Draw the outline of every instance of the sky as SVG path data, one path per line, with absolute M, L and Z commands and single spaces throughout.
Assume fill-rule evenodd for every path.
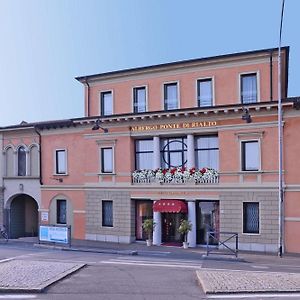
M 84 105 L 83 85 L 74 79 L 79 76 L 190 59 L 207 57 L 232 53 L 278 47 L 281 6 L 281 0 L 140 0 L 0 0 L 0 126 L 18 124 L 22 121 L 32 122 L 84 117 Z M 300 96 L 300 51 L 299 24 L 300 0 L 285 0 L 285 6 L 282 39 L 282 46 L 290 46 L 289 87 L 288 96 Z

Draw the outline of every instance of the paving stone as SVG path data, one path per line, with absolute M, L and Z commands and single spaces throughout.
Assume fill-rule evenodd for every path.
M 233 271 L 201 270 L 196 271 L 198 280 L 206 294 L 227 293 L 246 293 L 269 292 L 300 292 L 300 274 L 290 273 L 261 272 L 241 271 Z
M 45 288 L 51 284 L 76 271 L 84 266 L 84 264 L 72 263 L 40 261 L 15 260 L 0 262 L 0 291 L 30 291 L 41 292 Z

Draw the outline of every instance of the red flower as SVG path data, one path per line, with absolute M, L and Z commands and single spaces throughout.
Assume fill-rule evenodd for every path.
M 167 172 L 167 169 L 163 169 L 162 172 L 164 176 Z
M 203 168 L 199 171 L 203 174 L 206 173 L 207 169 L 206 171 L 206 168 Z
M 174 169 L 173 167 L 170 171 L 171 174 L 174 175 L 176 171 L 175 167 Z

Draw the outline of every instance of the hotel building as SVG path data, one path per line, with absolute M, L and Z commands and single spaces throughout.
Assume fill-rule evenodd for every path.
M 181 242 L 183 237 L 178 233 L 179 221 L 185 217 L 192 222 L 192 230 L 188 235 L 189 247 L 217 243 L 212 237 L 207 241 L 207 232 L 213 231 L 216 238 L 224 236 L 223 232 L 237 232 L 239 237 L 239 249 L 272 252 L 278 251 L 280 217 L 284 223 L 284 251 L 300 253 L 300 239 L 297 233 L 300 229 L 300 206 L 297 200 L 300 195 L 299 163 L 296 156 L 300 143 L 297 133 L 300 123 L 299 98 L 287 98 L 289 48 L 282 49 L 281 80 L 283 102 L 284 144 L 284 216 L 280 216 L 278 192 L 278 93 L 278 49 L 269 49 L 232 54 L 104 73 L 76 78 L 84 86 L 85 117 L 4 127 L 0 131 L 3 152 L 2 163 L 3 188 L 0 203 L 4 209 L 0 219 L 9 227 L 11 237 L 18 237 L 36 231 L 38 224 L 53 224 L 70 225 L 73 239 L 105 241 L 127 243 L 146 239 L 141 226 L 145 219 L 153 218 L 156 224 L 152 241 L 157 245 Z M 29 221 L 30 213 L 35 217 Z

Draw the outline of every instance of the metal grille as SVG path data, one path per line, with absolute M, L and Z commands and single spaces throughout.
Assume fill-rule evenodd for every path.
M 243 232 L 246 233 L 259 233 L 259 203 L 255 202 L 245 202 L 247 203 L 243 203 L 243 217 L 244 221 Z

